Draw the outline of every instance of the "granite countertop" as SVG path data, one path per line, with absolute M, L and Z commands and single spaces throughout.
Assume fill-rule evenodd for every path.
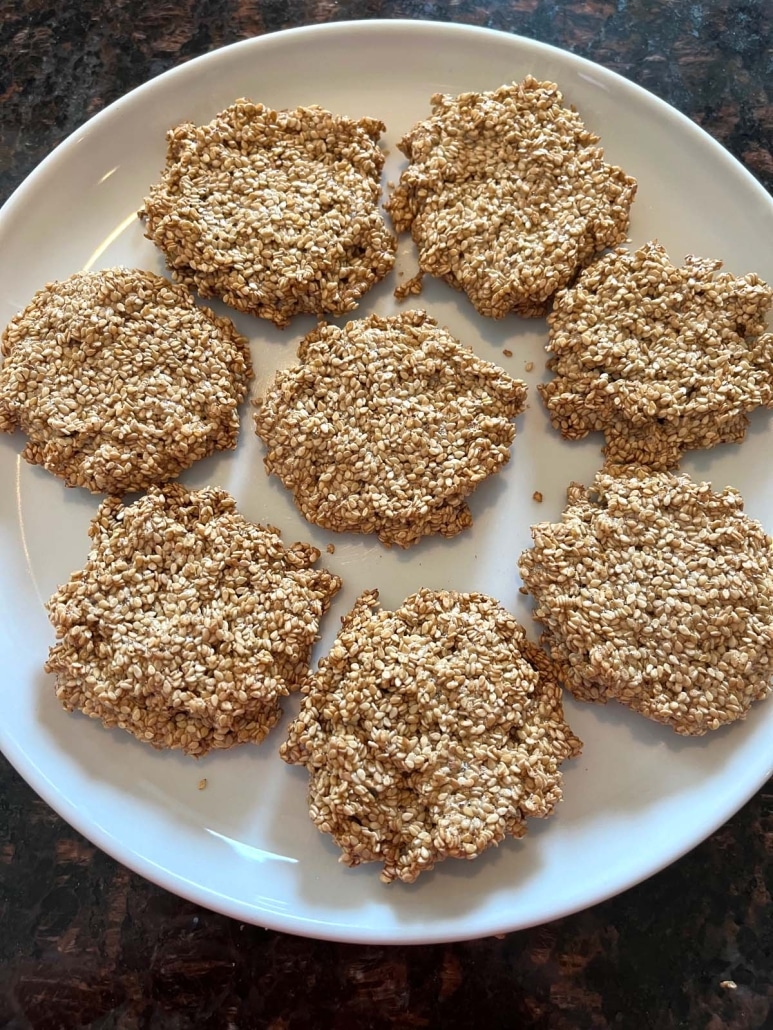
M 240 924 L 172 896 L 124 869 L 66 826 L 0 758 L 0 1026 L 20 1030 L 188 1028 L 363 1028 L 503 1026 L 574 1030 L 578 1027 L 756 1029 L 773 1026 L 773 783 L 769 783 L 723 828 L 672 867 L 617 898 L 552 924 L 506 936 L 444 946 L 368 947 L 314 942 Z M 353 18 L 400 17 L 466 22 L 521 34 L 571 50 L 633 79 L 690 116 L 730 150 L 769 190 L 773 188 L 773 4 L 768 0 L 567 0 L 363 0 L 359 3 L 328 0 L 92 0 L 57 5 L 50 0 L 0 0 L 0 199 L 4 199 L 48 152 L 89 117 L 138 84 L 176 64 L 230 42 L 295 25 Z

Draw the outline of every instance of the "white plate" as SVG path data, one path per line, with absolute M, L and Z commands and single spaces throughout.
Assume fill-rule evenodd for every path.
M 448 861 L 413 885 L 381 886 L 375 865 L 349 870 L 337 863 L 337 849 L 310 824 L 305 807 L 306 775 L 277 758 L 282 726 L 262 745 L 212 755 L 201 761 L 155 752 L 123 733 L 61 710 L 42 666 L 53 636 L 41 604 L 86 559 L 88 524 L 99 501 L 20 461 L 21 437 L 0 439 L 0 552 L 5 567 L 0 592 L 0 658 L 3 664 L 0 745 L 21 774 L 66 820 L 115 858 L 172 891 L 247 922 L 311 936 L 353 941 L 422 942 L 477 937 L 547 921 L 610 896 L 669 864 L 728 818 L 772 772 L 773 703 L 756 707 L 747 722 L 692 742 L 615 706 L 596 707 L 567 702 L 567 718 L 586 744 L 583 756 L 565 766 L 565 799 L 552 820 L 533 822 L 525 840 L 506 843 L 472 863 Z M 636 86 L 579 58 L 531 41 L 470 27 L 406 22 L 369 22 L 300 29 L 241 43 L 191 62 L 138 89 L 78 130 L 31 175 L 0 214 L 0 321 L 6 322 L 44 282 L 82 269 L 122 263 L 162 271 L 163 265 L 134 215 L 164 162 L 166 129 L 183 120 L 205 121 L 242 94 L 276 107 L 316 103 L 353 116 L 376 115 L 388 125 L 386 181 L 399 175 L 398 137 L 427 112 L 431 92 L 489 89 L 528 74 L 557 81 L 605 145 L 607 156 L 640 180 L 630 233 L 636 245 L 656 236 L 676 259 L 689 252 L 722 257 L 732 273 L 756 272 L 773 281 L 773 201 L 729 155 L 692 123 Z M 282 527 L 286 540 L 310 539 L 322 547 L 324 564 L 342 575 L 346 586 L 326 620 L 320 649 L 329 646 L 339 618 L 362 589 L 378 586 L 388 607 L 421 586 L 483 591 L 495 595 L 530 626 L 529 603 L 519 594 L 516 557 L 529 542 L 529 524 L 559 517 L 569 479 L 589 480 L 600 463 L 599 440 L 569 445 L 551 431 L 535 390 L 544 368 L 545 321 L 485 321 L 449 286 L 429 282 L 419 302 L 477 351 L 530 383 L 531 405 L 521 419 L 510 466 L 473 496 L 474 529 L 451 541 L 428 541 L 406 552 L 387 551 L 372 539 L 333 536 L 303 522 L 286 492 L 262 470 L 262 451 L 246 407 L 238 452 L 202 462 L 183 477 L 189 485 L 219 484 L 233 492 L 246 516 Z M 687 461 L 687 470 L 742 489 L 749 512 L 773 528 L 773 477 L 766 474 L 772 442 L 768 414 L 760 413 L 743 447 L 722 447 Z M 252 340 L 260 389 L 276 367 L 292 364 L 296 343 L 312 324 L 300 318 L 284 333 L 243 315 L 235 318 Z M 393 312 L 394 277 L 365 297 L 358 314 Z M 414 267 L 411 244 L 402 240 L 398 267 L 410 275 Z

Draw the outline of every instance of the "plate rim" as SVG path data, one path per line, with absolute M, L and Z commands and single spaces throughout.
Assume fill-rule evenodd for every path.
M 509 41 L 515 48 L 550 55 L 626 87 L 655 112 L 710 150 L 715 158 L 768 208 L 773 199 L 754 175 L 717 140 L 690 118 L 648 90 L 611 69 L 562 48 L 510 32 L 463 23 L 422 20 L 377 18 L 312 24 L 270 32 L 229 44 L 187 60 L 139 84 L 73 130 L 23 179 L 0 208 L 0 237 L 8 220 L 13 219 L 26 196 L 76 142 L 122 115 L 122 110 L 152 92 L 162 78 L 167 83 L 185 79 L 198 65 L 216 63 L 237 50 L 260 49 L 327 35 L 375 34 L 386 29 L 413 34 L 472 36 L 485 40 Z M 452 935 L 440 930 L 402 926 L 397 936 L 390 927 L 372 926 L 366 932 L 354 925 L 349 933 L 344 922 L 333 925 L 317 922 L 307 916 L 263 910 L 196 883 L 135 853 L 114 837 L 57 787 L 0 723 L 0 748 L 25 783 L 74 829 L 126 868 L 177 896 L 237 920 L 268 926 L 281 932 L 323 940 L 367 944 L 427 944 L 466 940 L 513 930 L 512 917 L 491 924 L 483 935 L 477 927 L 468 933 L 461 929 Z M 541 924 L 584 910 L 625 891 L 657 874 L 703 842 L 747 803 L 773 774 L 773 757 L 770 766 L 758 782 L 735 795 L 732 791 L 696 840 L 677 845 L 655 863 L 609 890 L 601 888 L 540 918 L 519 922 L 518 930 Z M 21 456 L 17 456 L 16 497 L 18 493 Z
M 655 105 L 661 115 L 675 121 L 684 130 L 721 151 L 727 167 L 746 181 L 759 195 L 760 200 L 769 202 L 771 196 L 755 176 L 720 142 L 688 116 L 652 92 L 621 73 L 563 48 L 512 32 L 464 23 L 400 18 L 392 19 L 376 18 L 372 19 L 353 19 L 300 26 L 272 31 L 224 45 L 186 60 L 153 76 L 114 100 L 77 127 L 62 140 L 36 165 L 11 193 L 0 208 L 0 225 L 18 201 L 18 195 L 33 185 L 60 153 L 88 131 L 92 131 L 120 113 L 121 108 L 151 89 L 162 78 L 167 81 L 190 74 L 190 68 L 196 64 L 217 61 L 226 52 L 270 45 L 292 37 L 313 36 L 343 32 L 366 33 L 380 29 L 394 28 L 418 34 L 435 32 L 511 40 L 517 45 L 556 55 L 623 83 L 648 103 Z

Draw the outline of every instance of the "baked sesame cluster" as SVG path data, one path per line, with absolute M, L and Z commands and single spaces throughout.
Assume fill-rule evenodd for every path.
M 299 365 L 279 373 L 259 403 L 255 419 L 256 431 L 266 444 L 265 470 L 279 476 L 307 520 L 335 531 L 376 532 L 384 544 L 408 547 L 430 533 L 453 536 L 473 523 L 466 499 L 479 483 L 499 470 L 509 459 L 509 449 L 516 431 L 513 419 L 525 408 L 526 385 L 509 377 L 502 369 L 475 356 L 424 312 L 411 311 L 386 319 L 374 315 L 339 327 L 327 324 L 310 333 L 299 346 Z
M 598 141 L 552 83 L 529 78 L 491 92 L 433 96 L 431 116 L 413 127 L 398 144 L 410 161 L 386 206 L 396 230 L 412 232 L 421 272 L 395 293 L 419 293 L 425 272 L 465 292 L 481 316 L 548 315 L 551 381 L 540 389 L 554 427 L 570 440 L 603 431 L 607 463 L 589 489 L 572 483 L 562 521 L 532 526 L 533 546 L 520 557 L 520 572 L 543 628 L 542 649 L 494 598 L 422 588 L 394 611 L 381 610 L 376 590 L 361 594 L 315 674 L 308 667 L 321 620 L 341 584 L 310 544 L 283 545 L 277 530 L 248 522 L 222 488 L 188 489 L 170 481 L 197 459 L 237 443 L 239 412 L 252 375 L 249 345 L 230 322 L 197 305 L 189 288 L 284 327 L 297 314 L 346 314 L 394 265 L 396 244 L 379 211 L 383 124 L 375 118 L 346 119 L 314 106 L 283 112 L 240 99 L 206 125 L 183 124 L 169 131 L 166 169 L 143 203 L 146 234 L 164 254 L 176 284 L 148 272 L 120 268 L 80 273 L 44 287 L 4 331 L 0 377 L 0 430 L 26 432 L 25 457 L 75 485 L 108 494 L 91 525 L 88 561 L 48 602 L 56 637 L 47 662 L 61 703 L 153 745 L 194 755 L 262 740 L 281 717 L 281 698 L 302 687 L 302 707 L 279 751 L 284 760 L 308 769 L 310 818 L 339 845 L 344 864 L 381 863 L 381 880 L 411 882 L 446 857 L 470 859 L 508 837 L 523 836 L 528 816 L 548 817 L 562 797 L 561 763 L 582 749 L 563 716 L 561 684 L 582 701 L 616 701 L 683 734 L 700 735 L 740 718 L 769 693 L 773 670 L 773 578 L 770 537 L 744 512 L 740 496 L 673 472 L 685 450 L 744 439 L 751 410 L 773 406 L 773 333 L 764 330 L 773 291 L 756 276 L 719 273 L 720 262 L 690 256 L 677 268 L 656 241 L 634 251 L 615 246 L 625 240 L 637 182 L 604 159 Z M 527 387 L 469 350 L 422 310 L 320 325 L 301 341 L 296 366 L 280 372 L 256 404 L 255 430 L 266 446 L 265 470 L 279 477 L 308 521 L 337 532 L 375 533 L 386 546 L 409 547 L 432 533 L 452 537 L 473 523 L 467 500 L 477 485 L 507 464 Z M 145 495 L 128 504 L 120 496 L 144 488 Z
M 600 471 L 589 490 L 573 483 L 568 492 L 568 505 L 559 524 L 542 523 L 532 528 L 534 546 L 520 557 L 520 575 L 537 602 L 534 614 L 544 627 L 543 643 L 547 644 L 563 681 L 580 700 L 604 703 L 612 698 L 684 735 L 700 735 L 746 716 L 752 703 L 768 696 L 773 669 L 773 577 L 770 540 L 758 522 L 744 515 L 742 498 L 731 488 L 716 494 L 707 483 L 695 483 L 686 475 L 630 466 Z
M 526 639 L 523 629 L 494 599 L 483 595 L 423 590 L 411 596 L 395 611 L 380 610 L 377 591 L 363 593 L 345 619 L 330 653 L 304 687 L 302 708 L 279 752 L 286 761 L 308 768 L 310 813 L 320 831 L 330 834 L 342 850 L 341 861 L 350 866 L 372 861 L 382 863 L 381 880 L 411 882 L 446 857 L 471 859 L 508 836 L 521 837 L 526 831 L 525 817 L 548 817 L 562 797 L 560 762 L 580 753 L 581 745 L 564 721 L 560 689 L 546 654 Z
M 738 278 L 718 271 L 722 262 L 688 256 L 682 267 L 673 266 L 662 246 L 652 241 L 634 252 L 619 248 L 591 264 L 571 286 L 558 293 L 548 319 L 550 363 L 556 377 L 539 388 L 554 425 L 567 439 L 579 439 L 596 430 L 606 433 L 605 458 L 612 463 L 642 463 L 654 468 L 674 468 L 685 450 L 744 440 L 750 411 L 760 406 L 773 407 L 773 333 L 765 332 L 765 318 L 773 303 L 773 290 L 754 273 Z
M 420 292 L 422 274 L 429 273 L 464 291 L 480 314 L 500 319 L 512 311 L 525 316 L 544 315 L 553 295 L 601 250 L 625 240 L 637 183 L 619 168 L 605 163 L 597 139 L 575 111 L 563 106 L 563 97 L 556 84 L 528 78 L 490 92 L 432 96 L 432 117 L 415 125 L 398 144 L 410 161 L 386 205 L 397 232 L 410 230 L 419 252 L 420 275 L 399 289 L 398 296 Z
M 182 124 L 169 132 L 166 168 L 160 182 L 152 187 L 144 205 L 147 235 L 162 251 L 174 276 L 207 297 L 218 297 L 233 307 L 285 326 L 297 313 L 338 315 L 352 310 L 361 296 L 392 269 L 396 244 L 378 209 L 384 154 L 377 144 L 385 125 L 373 118 L 349 119 L 314 106 L 281 112 L 241 99 L 206 125 Z
M 171 479 L 197 460 L 218 450 L 235 448 L 239 427 L 238 405 L 246 395 L 252 374 L 249 346 L 230 321 L 196 305 L 190 291 L 150 272 L 118 268 L 103 271 L 78 273 L 61 282 L 49 283 L 7 326 L 2 337 L 3 366 L 0 370 L 0 429 L 10 433 L 19 427 L 29 438 L 22 456 L 61 477 L 70 486 L 82 486 L 94 492 L 121 494 Z
M 92 547 L 85 566 L 54 594 L 47 607 L 58 638 L 50 652 L 46 670 L 56 674 L 56 695 L 68 711 L 79 709 L 110 728 L 118 726 L 157 748 L 175 748 L 196 756 L 244 742 L 259 743 L 281 717 L 280 698 L 297 688 L 308 670 L 309 655 L 321 618 L 341 584 L 339 577 L 313 567 L 321 552 L 307 544 L 283 545 L 277 531 L 245 521 L 227 492 L 212 487 L 190 492 L 178 483 L 153 488 L 131 505 L 111 497 L 103 502 L 90 529 Z

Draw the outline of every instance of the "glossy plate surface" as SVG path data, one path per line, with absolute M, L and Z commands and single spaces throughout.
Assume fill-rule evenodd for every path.
M 534 821 L 525 840 L 506 843 L 472 863 L 447 861 L 412 885 L 381 886 L 375 865 L 350 871 L 336 862 L 337 850 L 307 819 L 305 772 L 285 766 L 276 754 L 283 725 L 263 745 L 214 754 L 199 762 L 145 747 L 126 734 L 61 710 L 42 666 L 53 637 L 42 603 L 87 557 L 87 526 L 99 502 L 18 459 L 24 441 L 18 436 L 0 439 L 0 546 L 3 568 L 0 598 L 1 748 L 30 784 L 71 824 L 123 863 L 170 890 L 242 920 L 309 936 L 355 941 L 420 942 L 478 937 L 546 921 L 606 898 L 665 866 L 725 821 L 772 772 L 773 703 L 758 705 L 747 721 L 698 740 L 685 740 L 612 704 L 605 708 L 566 702 L 568 720 L 586 744 L 583 756 L 565 766 L 565 800 L 549 822 Z M 494 88 L 528 74 L 555 81 L 601 139 L 608 157 L 640 181 L 630 233 L 635 245 L 657 237 L 675 260 L 689 252 L 722 258 L 731 273 L 757 272 L 773 282 L 773 201 L 737 163 L 691 122 L 624 79 L 566 53 L 523 39 L 468 27 L 406 22 L 366 22 L 295 30 L 238 44 L 191 62 L 133 92 L 80 129 L 33 173 L 0 213 L 0 322 L 5 323 L 44 283 L 81 269 L 123 264 L 163 271 L 163 264 L 134 215 L 164 163 L 166 129 L 184 120 L 205 121 L 241 95 L 279 108 L 316 103 L 342 114 L 379 116 L 388 126 L 385 181 L 397 179 L 402 160 L 395 141 L 428 111 L 430 94 Z M 377 586 L 390 608 L 420 586 L 490 592 L 530 626 L 529 601 L 518 592 L 517 556 L 529 543 L 529 524 L 559 517 L 569 480 L 589 481 L 601 461 L 599 439 L 569 445 L 550 429 L 535 390 L 544 372 L 545 321 L 485 321 L 449 286 L 430 282 L 417 302 L 482 355 L 527 381 L 531 393 L 507 469 L 473 496 L 474 529 L 453 540 L 427 541 L 407 552 L 387 551 L 374 540 L 335 536 L 305 524 L 277 480 L 267 480 L 246 405 L 238 451 L 200 463 L 182 478 L 190 485 L 218 484 L 233 492 L 247 518 L 280 526 L 286 540 L 311 539 L 346 583 L 325 623 L 318 653 L 329 646 L 339 619 L 362 589 Z M 698 455 L 684 463 L 688 472 L 743 491 L 748 512 L 773 529 L 773 478 L 768 473 L 773 436 L 768 413 L 758 413 L 745 444 Z M 234 320 L 252 340 L 259 391 L 278 367 L 293 363 L 296 344 L 313 322 L 299 318 L 285 332 L 238 314 Z M 365 298 L 357 314 L 393 312 L 396 274 Z M 410 241 L 402 239 L 398 267 L 407 276 L 416 269 Z

